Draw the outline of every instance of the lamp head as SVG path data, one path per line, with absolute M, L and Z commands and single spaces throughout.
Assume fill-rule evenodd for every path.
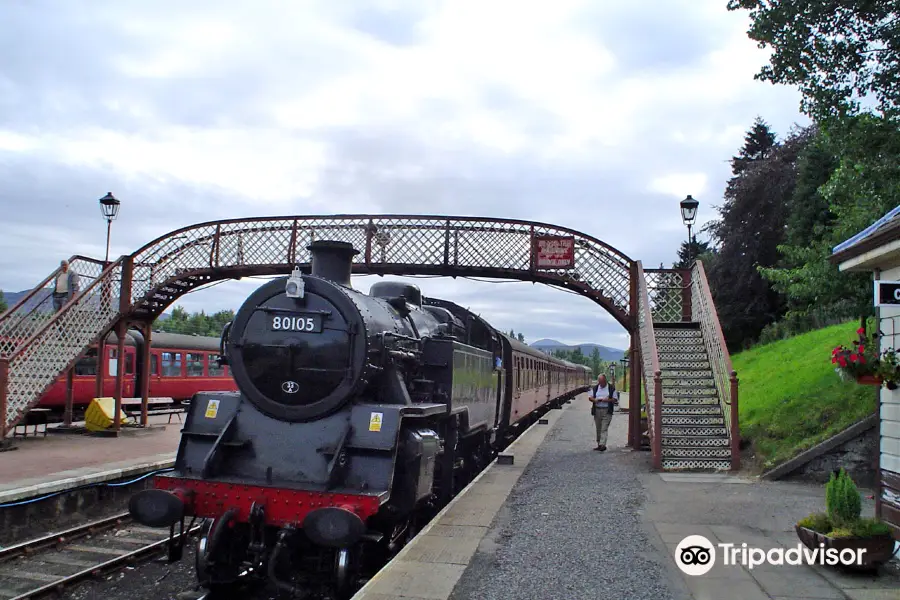
M 693 199 L 691 195 L 688 195 L 685 199 L 681 201 L 680 205 L 682 217 L 685 225 L 692 225 L 695 219 L 699 203 L 697 200 Z
M 108 220 L 114 220 L 117 216 L 121 202 L 113 196 L 111 192 L 109 193 L 99 200 L 102 214 Z

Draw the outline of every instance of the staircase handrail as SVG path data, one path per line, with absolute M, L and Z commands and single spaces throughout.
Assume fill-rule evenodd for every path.
M 638 292 L 638 321 L 639 337 L 641 348 L 641 357 L 647 412 L 653 458 L 654 468 L 658 469 L 662 468 L 662 442 L 661 438 L 662 396 L 661 371 L 653 324 L 653 320 L 645 275 L 641 261 L 636 261 L 636 269 Z
M 78 306 L 81 299 L 86 296 L 96 287 L 104 282 L 108 274 L 116 270 L 116 268 L 121 266 L 126 257 L 124 256 L 109 264 L 94 281 L 77 294 L 72 300 L 67 303 L 35 333 L 21 344 L 9 357 L 10 363 L 21 354 L 48 330 L 52 325 L 61 320 L 75 307 Z M 104 332 L 100 331 L 97 335 L 98 338 Z
M 695 260 L 692 271 L 691 317 L 693 321 L 699 322 L 710 365 L 717 390 L 718 398 L 725 418 L 731 449 L 732 470 L 740 469 L 740 455 L 739 450 L 740 434 L 738 414 L 738 379 L 728 350 L 716 307 L 714 303 L 702 261 Z
M 32 289 L 4 312 L 0 314 L 0 324 L 7 320 L 49 283 L 55 279 L 61 273 L 61 267 L 57 267 L 51 274 L 40 283 Z M 66 261 L 70 264 L 76 260 L 82 260 L 86 262 L 93 262 L 101 265 L 103 261 L 80 255 L 73 255 Z

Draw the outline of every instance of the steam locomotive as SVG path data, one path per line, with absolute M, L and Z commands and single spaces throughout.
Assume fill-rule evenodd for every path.
M 417 286 L 387 281 L 376 282 L 367 295 L 351 288 L 351 264 L 358 251 L 344 242 L 318 241 L 311 244 L 311 275 L 300 272 L 267 282 L 249 296 L 222 335 L 223 354 L 240 392 L 199 392 L 190 403 L 173 471 L 156 477 L 152 488 L 133 495 L 128 509 L 135 520 L 150 527 L 170 527 L 170 560 L 181 558 L 185 517 L 204 519 L 195 556 L 199 585 L 214 592 L 248 580 L 266 580 L 288 597 L 348 598 L 364 576 L 401 548 L 424 523 L 479 473 L 510 440 L 551 406 L 557 406 L 591 385 L 590 369 L 549 357 L 497 331 L 481 318 L 449 301 L 423 298 Z

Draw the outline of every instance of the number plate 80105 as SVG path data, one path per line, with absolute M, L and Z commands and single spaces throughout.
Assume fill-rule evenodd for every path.
M 319 314 L 306 314 L 304 315 L 278 316 L 270 317 L 269 324 L 270 330 L 276 331 L 315 333 L 321 333 L 323 328 L 323 317 Z

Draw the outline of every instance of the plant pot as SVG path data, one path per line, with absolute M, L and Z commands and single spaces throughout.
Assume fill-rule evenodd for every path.
M 855 377 L 857 383 L 863 385 L 875 385 L 879 386 L 882 385 L 883 381 L 881 378 L 875 375 L 859 375 Z
M 862 564 L 840 564 L 832 566 L 848 569 L 867 571 L 876 569 L 881 565 L 887 562 L 892 558 L 894 549 L 894 538 L 888 533 L 865 537 L 839 538 L 832 538 L 807 528 L 795 524 L 795 529 L 800 540 L 806 547 L 812 550 L 819 549 L 821 544 L 826 549 L 833 549 L 839 552 L 846 549 L 855 551 L 865 550 L 862 556 Z

